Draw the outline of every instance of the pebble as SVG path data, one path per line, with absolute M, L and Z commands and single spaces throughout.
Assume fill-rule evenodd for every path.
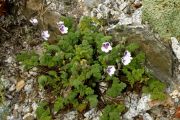
M 4 78 L 4 76 L 1 76 L 0 80 L 2 83 L 2 84 L 5 88 L 9 88 L 10 86 L 11 85 L 9 80 Z
M 12 86 L 11 84 L 11 87 L 9 89 L 10 92 L 14 91 L 16 88 L 14 83 Z
M 30 112 L 30 107 L 28 106 L 23 106 L 23 110 L 22 108 L 23 112 L 23 113 L 27 113 Z
M 32 84 L 27 84 L 24 86 L 24 90 L 26 93 L 27 94 L 32 93 L 30 92 L 34 89 L 32 89 Z
M 144 114 L 143 115 L 143 120 L 155 120 L 149 115 L 151 114 L 146 113 Z
M 87 111 L 84 115 L 85 119 L 83 120 L 100 120 L 100 118 L 101 112 L 98 111 L 94 108 L 90 109 L 92 110 Z
M 35 110 L 36 112 L 36 110 L 38 106 L 39 105 L 35 102 L 31 105 L 34 112 Z
M 64 119 L 62 120 L 76 120 L 78 116 L 77 117 L 78 113 L 77 111 L 72 111 L 64 115 Z
M 15 104 L 14 107 L 15 110 L 18 110 L 19 106 L 18 104 Z
M 4 61 L 10 64 L 11 62 L 12 64 L 13 58 L 12 57 L 9 57 Z
M 34 120 L 35 119 L 32 113 L 28 113 L 23 116 L 23 120 Z

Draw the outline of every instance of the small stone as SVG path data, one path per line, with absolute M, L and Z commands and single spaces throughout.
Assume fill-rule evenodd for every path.
M 78 115 L 77 111 L 72 111 L 64 115 L 64 119 L 62 120 L 76 120 L 78 116 L 76 115 Z
M 96 110 L 95 108 L 94 108 L 90 110 L 84 114 L 85 118 L 84 120 L 100 120 L 100 118 L 101 112 Z
M 10 86 L 11 85 L 9 80 L 4 78 L 3 75 L 0 79 L 1 82 L 2 80 L 2 83 L 5 88 L 9 88 Z
M 126 107 L 127 107 L 129 108 L 127 112 L 123 115 L 123 118 L 126 120 L 132 120 L 133 118 L 134 117 L 141 113 L 145 112 L 150 109 L 150 105 L 149 107 L 148 103 L 151 99 L 150 100 L 150 95 L 143 96 L 139 99 L 141 100 L 138 100 L 138 96 L 135 94 L 131 94 L 133 95 L 129 95 L 131 99 L 129 100 L 131 101 L 126 101 L 128 100 L 126 97 L 125 103 Z
M 34 120 L 35 119 L 32 113 L 28 113 L 23 116 L 23 120 Z
M 38 70 L 37 67 L 33 67 L 32 70 L 32 71 L 36 72 Z
M 14 109 L 17 110 L 18 110 L 19 106 L 18 104 L 15 104 Z
M 122 13 L 119 18 L 119 23 L 117 24 L 122 25 L 129 25 L 133 23 L 132 17 L 128 16 L 123 13 Z
M 16 91 L 20 91 L 24 86 L 25 85 L 25 81 L 23 80 L 19 81 L 16 85 Z
M 34 112 L 35 110 L 36 112 L 36 110 L 38 106 L 36 102 L 35 102 L 31 105 Z
M 25 90 L 27 95 L 28 94 L 32 91 L 32 84 L 26 84 L 24 87 L 24 92 Z
M 100 1 L 98 0 L 84 0 L 84 5 L 87 7 L 92 8 L 99 4 Z
M 177 103 L 179 102 L 179 98 L 174 98 L 174 102 Z
M 121 11 L 125 9 L 128 5 L 128 3 L 127 2 L 123 2 L 119 7 L 119 8 Z
M 30 107 L 28 106 L 23 106 L 23 112 L 26 113 L 30 112 Z
M 7 120 L 15 120 L 15 119 L 13 115 L 9 116 L 7 116 Z
M 8 63 L 10 63 L 8 64 L 12 63 L 13 59 L 14 58 L 10 57 L 6 60 L 4 61 Z
M 23 112 L 23 106 L 21 104 L 18 108 L 18 112 L 20 113 Z
M 132 15 L 132 20 L 134 25 L 140 25 L 141 27 L 142 23 L 141 25 L 142 19 L 141 20 L 142 11 L 140 7 L 139 9 L 135 10 L 135 11 Z
M 14 91 L 16 88 L 14 83 L 12 86 L 11 84 L 11 87 L 9 89 L 10 92 Z
M 151 114 L 145 113 L 143 116 L 143 120 L 155 120 L 149 115 Z

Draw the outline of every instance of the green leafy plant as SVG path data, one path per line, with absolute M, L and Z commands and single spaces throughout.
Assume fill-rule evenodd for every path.
M 158 80 L 153 78 L 151 78 L 147 81 L 146 86 L 143 87 L 143 92 L 147 94 L 151 93 L 149 94 L 151 94 L 151 98 L 155 100 L 164 100 L 166 97 L 165 91 L 166 85 Z
M 123 111 L 125 110 L 125 106 L 123 104 L 120 104 L 116 105 L 107 105 L 103 110 L 103 115 L 101 116 L 101 120 L 120 120 L 120 116 Z
M 17 58 L 24 66 L 25 68 L 30 69 L 37 66 L 39 74 L 38 81 L 40 89 L 48 90 L 48 96 L 56 96 L 54 100 L 49 102 L 53 104 L 50 109 L 47 104 L 43 104 L 38 108 L 37 113 L 38 119 L 42 120 L 41 119 L 47 116 L 47 120 L 51 118 L 51 114 L 49 111 L 59 112 L 67 107 L 70 109 L 73 108 L 80 112 L 90 108 L 97 107 L 99 102 L 105 102 L 105 104 L 112 104 L 106 106 L 103 113 L 108 116 L 107 118 L 114 120 L 119 117 L 119 113 L 124 110 L 124 105 L 118 105 L 111 101 L 103 101 L 101 96 L 106 96 L 110 97 L 115 98 L 121 94 L 130 84 L 131 88 L 137 82 L 143 82 L 146 76 L 144 68 L 145 54 L 139 51 L 139 46 L 136 44 L 120 44 L 116 41 L 113 41 L 113 37 L 105 35 L 99 31 L 99 23 L 94 27 L 94 21 L 88 17 L 84 17 L 78 25 L 74 25 L 73 19 L 67 18 L 63 18 L 65 25 L 69 27 L 68 34 L 63 35 L 59 37 L 57 43 L 50 44 L 46 41 L 43 45 L 43 51 L 40 55 L 34 52 L 23 52 L 18 55 Z M 129 65 L 122 65 L 121 60 L 126 50 L 129 50 L 132 54 L 133 59 Z M 101 48 L 105 42 L 109 42 L 112 46 L 112 50 L 107 53 L 103 52 Z M 106 82 L 108 86 L 108 90 L 103 95 L 99 87 L 101 82 Z M 109 75 L 106 68 L 110 65 L 114 65 L 116 69 L 115 73 L 113 75 Z M 101 118 L 105 120 L 106 116 Z M 43 116 L 41 113 L 43 110 Z
M 41 102 L 41 104 L 39 104 L 39 106 L 36 111 L 37 119 L 40 120 L 51 120 L 52 118 L 50 114 L 50 110 L 47 106 L 47 103 L 45 102 Z

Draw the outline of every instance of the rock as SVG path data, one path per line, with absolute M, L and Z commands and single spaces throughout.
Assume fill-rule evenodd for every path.
M 7 116 L 7 120 L 15 120 L 15 119 L 13 115 L 9 116 Z
M 10 64 L 11 62 L 12 64 L 13 58 L 12 57 L 8 57 L 8 59 L 4 61 Z
M 146 113 L 144 114 L 143 115 L 143 120 L 155 120 L 149 115 L 151 114 Z
M 37 74 L 37 72 L 31 71 L 29 71 L 29 74 L 33 76 L 36 76 Z
M 132 120 L 133 118 L 141 113 L 145 112 L 150 109 L 150 105 L 149 107 L 148 102 L 151 101 L 150 96 L 151 95 L 142 96 L 138 101 L 138 96 L 134 94 L 132 94 L 128 96 L 125 101 L 125 104 L 128 109 L 128 110 L 123 116 L 124 119 L 128 120 Z
M 4 76 L 1 76 L 0 80 L 2 83 L 2 84 L 5 88 L 9 88 L 10 86 L 11 85 L 9 80 L 4 78 Z
M 23 120 L 34 120 L 35 119 L 33 115 L 31 114 L 33 113 L 28 113 L 23 116 Z
M 24 86 L 25 85 L 25 81 L 23 80 L 19 81 L 16 85 L 16 91 L 20 91 Z
M 100 120 L 100 117 L 99 117 L 101 113 L 102 112 L 100 112 L 96 110 L 95 109 L 94 107 L 93 109 L 92 109 L 88 111 L 84 114 L 85 119 L 83 120 Z
M 36 102 L 33 102 L 32 106 L 31 104 L 33 111 L 37 111 L 36 110 L 38 106 Z
M 133 43 L 137 43 L 140 47 L 141 50 L 145 53 L 146 57 L 146 61 L 145 65 L 148 71 L 152 73 L 152 75 L 156 77 L 158 79 L 168 84 L 169 87 L 170 85 L 170 89 L 174 88 L 178 82 L 176 81 L 178 80 L 174 79 L 174 75 L 172 71 L 173 69 L 173 57 L 171 49 L 169 46 L 169 44 L 158 38 L 146 27 L 140 28 L 129 28 L 125 27 L 127 28 L 121 28 L 120 32 L 117 31 L 119 30 L 115 30 L 111 29 L 109 32 L 112 36 L 113 34 L 114 39 L 120 42 L 123 41 L 124 36 L 126 39 L 126 43 L 128 44 Z
M 123 2 L 121 5 L 120 3 L 119 10 L 122 11 L 128 6 L 128 3 L 126 2 Z
M 99 86 L 100 88 L 101 93 L 104 93 L 108 88 L 108 86 L 106 82 L 100 82 Z
M 119 18 L 119 23 L 117 24 L 122 25 L 129 25 L 133 23 L 132 17 L 129 16 L 124 13 L 122 13 Z
M 15 104 L 14 107 L 15 110 L 17 110 L 19 106 L 18 104 Z
M 14 91 L 16 88 L 14 83 L 12 86 L 11 84 L 11 87 L 9 89 L 10 92 Z
M 26 91 L 26 94 L 32 93 L 30 92 L 34 89 L 32 89 L 32 84 L 26 84 L 24 87 L 24 91 Z
M 63 120 L 77 120 L 78 118 L 77 119 L 78 115 L 77 111 L 72 111 L 68 113 L 64 115 L 64 116 Z
M 142 8 L 138 8 L 140 9 L 135 10 L 133 14 L 132 13 L 132 17 L 133 25 L 137 27 L 142 26 L 142 22 L 141 24 L 142 20 L 141 16 L 142 14 Z
M 30 107 L 29 106 L 25 106 L 24 104 L 22 111 L 23 109 L 23 113 L 27 113 L 30 112 Z
M 93 8 L 97 6 L 100 2 L 100 0 L 84 0 L 84 5 L 89 8 Z
M 171 46 L 173 51 L 177 58 L 180 63 L 180 44 L 176 38 L 175 37 L 171 37 L 172 46 Z

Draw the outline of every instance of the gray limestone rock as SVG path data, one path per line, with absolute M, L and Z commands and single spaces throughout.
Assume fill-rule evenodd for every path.
M 84 0 L 84 5 L 90 8 L 96 7 L 100 2 L 100 0 Z

